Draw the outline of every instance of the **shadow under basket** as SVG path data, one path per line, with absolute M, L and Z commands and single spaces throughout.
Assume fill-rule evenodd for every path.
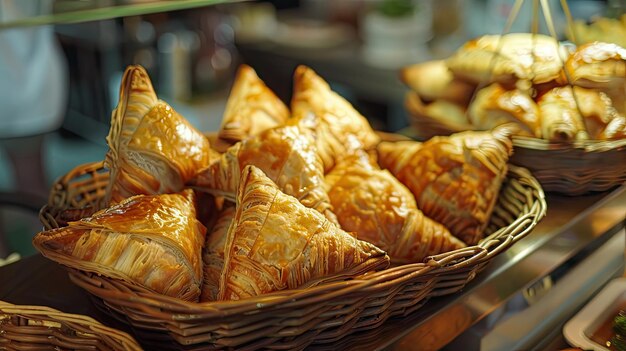
M 193 303 L 158 294 L 138 285 L 86 271 L 80 261 L 67 258 L 63 261 L 55 259 L 67 267 L 72 281 L 90 294 L 98 307 L 110 315 L 130 325 L 138 341 L 146 347 L 157 347 L 161 349 L 210 349 L 219 348 L 295 350 L 311 345 L 328 346 L 351 334 L 376 328 L 392 317 L 403 317 L 415 312 L 431 297 L 455 293 L 461 289 L 496 256 L 528 234 L 545 214 L 546 204 L 542 188 L 525 168 L 510 166 L 487 230 L 488 236 L 477 245 L 426 258 L 424 262 L 392 267 L 348 278 L 344 275 L 328 278 L 315 285 L 277 292 L 237 301 L 224 301 L 204 303 Z M 78 167 L 53 185 L 49 203 L 41 209 L 40 218 L 47 229 L 57 227 L 59 214 L 76 204 L 87 208 L 99 206 L 106 184 L 107 172 L 99 162 Z M 50 253 L 43 250 L 43 254 L 49 257 Z
M 54 309 L 42 306 L 36 306 L 14 305 L 0 300 L 0 349 L 5 350 L 124 350 L 134 351 L 142 349 L 135 340 L 126 333 L 104 326 L 97 321 L 89 317 L 81 315 L 64 313 Z

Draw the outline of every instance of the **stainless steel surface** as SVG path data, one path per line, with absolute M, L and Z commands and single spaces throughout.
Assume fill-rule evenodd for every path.
M 471 349 L 479 349 L 485 351 L 496 350 L 531 350 L 540 348 L 543 343 L 554 338 L 553 331 L 560 333 L 564 323 L 610 280 L 623 274 L 624 266 L 624 228 L 612 234 L 611 238 L 595 250 L 581 262 L 568 269 L 561 275 L 559 269 L 543 278 L 529 288 L 523 289 L 509 299 L 502 307 L 497 309 L 444 348 L 448 350 L 468 349 L 468 345 L 472 345 Z
M 571 269 L 590 255 L 615 235 L 626 219 L 626 184 L 612 191 L 590 195 L 574 197 L 547 195 L 548 210 L 546 216 L 530 234 L 493 260 L 486 269 L 460 292 L 449 296 L 431 299 L 417 312 L 407 317 L 390 319 L 375 331 L 350 337 L 350 342 L 341 342 L 354 350 L 370 349 L 409 350 L 440 349 L 473 326 L 480 326 L 480 322 L 492 313 L 501 308 L 519 293 L 533 287 L 536 293 L 541 293 L 542 280 L 569 265 Z M 463 345 L 463 349 L 478 349 L 480 345 Z M 548 316 L 552 311 L 544 311 Z
M 447 315 L 446 324 L 460 326 L 464 328 L 451 329 L 444 335 L 440 336 L 440 340 L 450 341 L 495 311 L 519 292 L 530 287 L 552 273 L 573 257 L 598 243 L 606 240 L 605 234 L 617 226 L 623 226 L 626 215 L 626 184 L 608 194 L 606 193 L 579 197 L 547 196 L 548 212 L 544 219 L 529 236 L 520 241 L 494 260 L 486 270 L 461 293 L 441 301 L 433 301 L 421 312 L 425 314 L 422 322 L 410 328 L 392 345 L 391 349 L 408 350 L 407 343 L 414 339 L 416 335 L 427 334 L 436 329 L 437 315 Z M 477 345 L 465 345 L 465 349 L 478 349 Z M 551 311 L 545 311 L 547 316 Z

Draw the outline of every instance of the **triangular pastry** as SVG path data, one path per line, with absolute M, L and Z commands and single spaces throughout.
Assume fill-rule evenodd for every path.
M 589 139 L 589 134 L 586 129 L 585 123 L 581 114 L 575 98 L 573 90 L 571 86 L 565 86 L 552 89 L 540 97 L 538 102 L 541 118 L 541 126 L 543 138 L 550 141 L 559 142 L 583 141 Z
M 222 139 L 231 143 L 239 141 L 268 129 L 283 125 L 290 116 L 290 112 L 283 102 L 269 89 L 250 66 L 244 64 L 240 66 L 228 99 L 221 126 L 217 136 Z
M 563 62 L 568 59 L 569 53 L 565 47 L 559 44 L 557 40 L 549 36 L 539 34 L 521 33 L 511 33 L 503 36 L 497 35 L 485 35 L 467 42 L 446 60 L 446 64 L 455 76 L 476 83 L 487 83 L 498 82 L 510 87 L 518 80 L 526 80 L 536 84 L 541 84 L 559 80 L 562 73 Z
M 235 206 L 231 203 L 226 203 L 224 208 L 220 212 L 216 223 L 211 233 L 206 236 L 206 242 L 203 254 L 204 274 L 204 281 L 202 286 L 200 302 L 216 301 L 219 290 L 219 285 L 221 273 L 224 265 L 224 252 L 228 230 L 231 223 L 234 217 L 235 211 Z
M 587 89 L 578 87 L 574 87 L 574 91 L 577 105 L 579 111 L 582 115 L 585 127 L 591 139 L 614 139 L 615 133 L 611 130 L 618 131 L 614 128 L 619 124 L 612 121 L 623 118 L 614 106 L 612 100 L 606 93 L 593 89 Z
M 298 126 L 285 126 L 264 131 L 258 135 L 242 141 L 229 148 L 218 160 L 199 172 L 189 184 L 200 190 L 210 192 L 235 202 L 236 193 L 240 182 L 241 171 L 248 165 L 256 165 L 271 179 L 275 182 L 282 191 L 297 198 L 301 203 L 310 208 L 314 208 L 336 222 L 328 197 L 324 189 L 324 179 L 323 166 L 315 148 L 315 142 L 310 134 L 302 131 Z
M 445 100 L 461 106 L 467 106 L 472 96 L 475 86 L 465 81 L 455 79 L 452 73 L 448 68 L 443 60 L 433 60 L 415 64 L 402 68 L 400 72 L 400 77 L 403 82 L 424 101 L 428 102 L 438 100 Z
M 344 141 L 349 134 L 354 134 L 366 150 L 372 150 L 381 140 L 371 127 L 367 119 L 363 116 L 345 99 L 330 89 L 329 85 L 310 68 L 303 66 L 298 66 L 294 74 L 294 89 L 291 103 L 293 119 L 288 122 L 307 126 L 315 132 L 317 148 L 322 160 L 326 174 L 346 152 Z
M 393 143 L 385 141 L 378 146 L 379 162 L 383 168 L 389 169 L 413 194 L 417 202 L 417 206 L 424 214 L 447 227 L 451 233 L 469 245 L 475 244 L 481 239 L 483 231 L 488 223 L 502 183 L 507 173 L 507 162 L 512 151 L 511 135 L 516 130 L 509 125 L 503 125 L 491 131 L 469 131 L 454 134 L 448 137 L 435 137 L 423 143 L 407 141 Z
M 533 137 L 541 138 L 541 125 L 539 109 L 536 103 L 529 95 L 518 89 L 504 89 L 499 83 L 494 83 L 478 91 L 474 100 L 470 105 L 469 110 L 468 117 L 474 128 L 480 130 L 489 130 L 502 124 L 513 122 L 517 124 L 520 128 L 518 134 Z
M 220 282 L 219 300 L 237 300 L 285 289 L 293 289 L 318 278 L 336 274 L 357 275 L 373 270 L 387 267 L 389 258 L 383 251 L 371 244 L 356 239 L 329 221 L 318 212 L 305 207 L 293 197 L 285 194 L 259 169 L 253 166 L 249 166 L 244 169 L 238 194 L 235 215 L 227 236 L 223 270 Z
M 465 247 L 465 244 L 455 237 L 442 225 L 424 215 L 417 207 L 413 194 L 387 170 L 382 170 L 372 163 L 367 154 L 360 152 L 343 160 L 325 177 L 330 199 L 342 229 L 356 233 L 358 239 L 370 242 L 388 253 L 392 262 L 400 264 L 422 261 L 425 257 Z
M 104 164 L 110 169 L 110 181 L 106 191 L 106 204 L 117 203 L 130 196 L 140 194 L 153 194 L 177 192 L 182 190 L 185 183 L 200 169 L 210 163 L 211 151 L 208 139 L 168 105 L 165 101 L 158 100 L 146 71 L 141 66 L 129 66 L 122 77 L 118 107 L 112 113 L 111 126 L 107 139 L 109 147 Z
M 598 42 L 592 42 L 579 46 L 576 50 L 568 59 L 565 66 L 569 76 L 563 75 L 562 82 L 588 88 L 607 89 L 618 87 L 623 87 L 626 83 L 626 49 L 618 45 L 612 43 Z
M 429 126 L 430 132 L 440 135 L 447 135 L 456 130 L 471 130 L 472 128 L 467 118 L 465 108 L 451 101 L 440 99 L 427 103 L 421 100 L 420 96 L 414 92 L 407 92 L 405 99 L 405 108 L 411 115 L 421 119 L 431 119 L 438 122 Z M 444 127 L 437 127 L 442 124 Z
M 197 301 L 202 283 L 202 264 L 201 253 L 204 242 L 206 229 L 196 218 L 195 200 L 193 190 L 187 189 L 181 193 L 154 195 L 139 195 L 128 198 L 118 204 L 75 222 L 70 222 L 68 226 L 38 233 L 33 240 L 34 246 L 47 257 L 62 264 L 72 265 L 73 261 L 79 260 L 78 266 L 80 270 L 93 272 L 113 278 L 134 282 L 158 293 L 191 301 Z

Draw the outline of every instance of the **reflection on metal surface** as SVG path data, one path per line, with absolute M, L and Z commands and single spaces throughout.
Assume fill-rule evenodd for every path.
M 547 196 L 548 213 L 533 232 L 493 260 L 485 270 L 462 290 L 454 294 L 428 300 L 423 307 L 408 315 L 391 318 L 374 330 L 349 336 L 329 345 L 317 345 L 311 349 L 330 350 L 423 350 L 441 348 L 445 350 L 480 350 L 482 338 L 494 330 L 499 322 L 508 321 L 507 311 L 518 311 L 522 314 L 529 305 L 537 306 L 542 315 L 550 317 L 549 323 L 562 323 L 567 313 L 573 313 L 567 304 L 559 304 L 566 298 L 556 290 L 561 283 L 580 293 L 572 295 L 573 304 L 591 294 L 590 290 L 598 289 L 612 276 L 622 271 L 623 256 L 615 255 L 616 250 L 624 251 L 624 223 L 626 215 L 626 185 L 609 192 L 576 197 Z M 580 279 L 581 273 L 574 270 L 589 258 L 595 271 L 586 271 L 589 279 Z M 537 341 L 535 333 L 522 341 L 526 347 L 535 348 Z M 530 288 L 534 290 L 535 299 L 531 301 L 524 298 L 524 291 L 528 292 Z M 542 305 L 546 300 L 561 309 L 551 311 Z M 569 272 L 575 272 L 572 284 L 565 280 Z M 600 248 L 612 247 L 611 256 Z M 560 328 L 553 328 L 554 334 L 547 338 L 560 334 Z M 620 240 L 621 248 L 616 248 L 614 243 Z M 494 340 L 507 340 L 498 336 Z M 589 289 L 580 289 L 576 286 L 583 286 Z
M 551 290 L 553 286 L 553 282 L 551 276 L 547 276 L 522 291 L 524 299 L 528 304 L 532 306 L 533 304 L 537 302 Z
M 378 328 L 372 338 L 362 335 L 345 338 L 340 345 L 351 350 L 373 349 L 416 350 L 418 346 L 438 347 L 456 338 L 464 332 L 474 333 L 475 338 L 465 338 L 461 344 L 463 350 L 480 350 L 480 335 L 487 335 L 495 325 L 492 321 L 500 321 L 507 309 L 515 308 L 519 311 L 530 305 L 521 293 L 548 276 L 550 280 L 535 286 L 535 297 L 542 295 L 537 288 L 545 289 L 552 283 L 551 291 L 530 303 L 539 305 L 542 300 L 555 298 L 553 293 L 559 283 L 568 273 L 612 238 L 625 235 L 615 235 L 618 229 L 623 228 L 626 215 L 626 184 L 610 192 L 574 197 L 550 195 L 546 197 L 548 205 L 547 215 L 528 236 L 521 240 L 491 262 L 484 271 L 461 291 L 452 295 L 431 299 L 419 310 L 408 316 L 400 318 L 392 318 Z M 600 273 L 600 280 L 588 280 L 599 288 L 613 273 Z M 444 349 L 459 349 L 450 345 Z M 426 341 L 436 337 L 438 342 Z M 544 309 L 546 316 L 553 312 Z M 554 317 L 563 317 L 564 311 Z M 442 322 L 447 328 L 441 327 Z
M 395 345 L 393 346 L 392 350 L 397 351 L 415 351 L 438 350 L 451 341 L 450 335 L 458 334 L 470 327 L 472 320 L 470 311 L 465 306 L 457 305 L 441 313 L 435 315 L 429 323 L 419 326 Z
M 612 278 L 620 275 L 623 271 L 624 250 L 625 246 L 623 229 L 609 240 L 555 283 L 549 294 L 539 297 L 535 296 L 530 300 L 526 298 L 527 288 L 509 300 L 499 311 L 497 319 L 490 320 L 493 314 L 484 319 L 481 323 L 488 322 L 493 324 L 484 329 L 486 334 L 473 333 L 467 337 L 478 338 L 481 350 L 527 350 L 535 347 L 548 337 L 553 330 L 560 330 L 563 323 L 572 315 L 594 294 Z M 467 342 L 461 337 L 449 346 L 451 350 Z M 553 281 L 550 275 L 540 281 L 548 280 Z M 531 287 L 538 287 L 535 283 Z

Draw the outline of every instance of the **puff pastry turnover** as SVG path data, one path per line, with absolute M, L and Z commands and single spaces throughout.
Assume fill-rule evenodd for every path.
M 211 233 L 207 235 L 203 256 L 204 270 L 204 282 L 202 286 L 200 301 L 203 302 L 216 300 L 218 295 L 220 278 L 224 265 L 224 252 L 228 230 L 235 213 L 235 206 L 231 203 L 227 203 L 219 214 L 217 221 Z
M 310 134 L 303 131 L 297 126 L 285 126 L 264 131 L 258 135 L 242 141 L 229 148 L 219 159 L 208 167 L 200 171 L 190 184 L 200 190 L 207 191 L 234 201 L 240 181 L 241 172 L 248 165 L 254 165 L 258 167 L 287 194 L 294 196 L 307 207 L 314 208 L 336 222 L 327 194 L 324 188 L 324 176 L 322 162 L 315 148 L 315 142 Z
M 138 194 L 153 194 L 177 192 L 182 190 L 185 182 L 191 178 L 199 169 L 208 165 L 211 157 L 211 150 L 208 139 L 166 103 L 158 99 L 146 71 L 141 66 L 129 66 L 125 72 L 122 80 L 118 107 L 112 112 L 111 126 L 107 141 L 109 147 L 104 164 L 110 169 L 110 183 L 107 188 L 106 204 L 117 203 L 130 196 Z
M 551 89 L 538 100 L 538 104 L 541 116 L 541 126 L 543 138 L 550 141 L 561 142 L 581 141 L 589 139 L 589 135 L 585 127 L 585 123 L 577 105 L 572 87 L 568 86 Z
M 512 33 L 503 36 L 497 35 L 486 35 L 470 41 L 465 44 L 446 60 L 447 65 L 454 75 L 475 83 L 488 82 L 499 82 L 508 86 L 512 85 L 518 80 L 528 80 L 535 84 L 546 83 L 557 80 L 561 77 L 563 64 L 570 54 L 565 47 L 561 45 L 552 37 L 538 34 L 534 35 L 527 33 Z
M 268 129 L 283 125 L 289 117 L 290 113 L 288 109 L 284 104 L 264 83 L 250 66 L 245 65 L 241 65 L 236 76 L 230 95 L 227 102 L 221 126 L 218 135 L 220 138 L 232 143 L 239 141 Z
M 424 116 L 436 120 L 439 124 L 443 124 L 447 127 L 440 130 L 433 126 L 428 127 L 433 128 L 433 132 L 442 135 L 450 134 L 449 130 L 470 130 L 473 128 L 470 124 L 466 116 L 466 112 L 463 106 L 457 104 L 446 100 L 440 99 L 434 101 L 426 104 L 422 101 L 420 96 L 414 92 L 407 92 L 405 99 L 405 106 L 408 112 L 413 116 L 420 117 Z
M 565 75 L 562 79 L 563 83 L 568 83 L 584 87 L 588 88 L 609 89 L 613 87 L 623 87 L 626 82 L 626 49 L 612 43 L 598 42 L 593 42 L 579 46 L 577 49 L 568 59 L 565 66 L 568 73 L 570 81 L 568 82 Z
M 578 110 L 582 116 L 586 130 L 590 138 L 595 139 L 611 139 L 615 137 L 615 132 L 610 131 L 617 125 L 613 120 L 623 118 L 614 106 L 610 97 L 603 92 L 593 89 L 587 89 L 578 87 L 574 87 L 575 100 Z
M 518 89 L 506 90 L 499 84 L 495 83 L 478 91 L 475 99 L 471 104 L 469 108 L 469 120 L 476 129 L 483 130 L 488 130 L 505 123 L 513 122 L 520 126 L 520 130 L 517 134 L 541 138 L 541 124 L 538 106 L 530 96 Z
M 356 232 L 359 239 L 372 243 L 388 253 L 392 262 L 400 264 L 422 261 L 425 257 L 465 247 L 465 244 L 451 234 L 444 226 L 425 216 L 417 207 L 413 194 L 388 171 L 379 169 L 377 165 L 373 164 L 365 153 L 361 152 L 347 158 L 337 165 L 326 177 L 326 182 L 330 199 L 342 228 L 347 231 Z
M 440 99 L 452 102 L 462 106 L 467 106 L 472 96 L 475 86 L 465 81 L 455 79 L 452 73 L 448 68 L 444 60 L 433 60 L 408 66 L 403 68 L 400 73 L 400 77 L 404 83 L 421 97 L 424 101 L 432 101 Z
M 219 300 L 236 300 L 280 290 L 294 288 L 329 275 L 357 275 L 375 269 L 388 267 L 389 258 L 383 251 L 371 244 L 356 239 L 329 221 L 318 212 L 305 207 L 293 197 L 282 193 L 272 181 L 259 169 L 253 166 L 248 166 L 243 170 L 237 200 L 235 216 L 228 232 L 224 260 L 225 265 L 220 282 Z
M 96 212 L 93 216 L 74 222 L 70 222 L 68 226 L 39 233 L 33 240 L 33 244 L 47 257 L 63 264 L 68 264 L 64 257 L 71 256 L 81 261 L 79 268 L 118 279 L 134 282 L 151 289 L 158 293 L 191 301 L 197 301 L 202 283 L 202 269 L 201 252 L 204 242 L 206 228 L 197 221 L 193 190 L 188 189 L 180 193 L 155 195 L 139 195 L 131 197 L 112 207 Z
M 347 135 L 352 134 L 356 136 L 358 140 L 367 151 L 374 148 L 380 140 L 378 136 L 373 130 L 366 118 L 356 111 L 352 105 L 342 97 L 330 89 L 329 85 L 311 69 L 304 66 L 298 66 L 294 74 L 294 89 L 291 103 L 293 120 L 288 123 L 304 125 L 315 131 L 317 149 L 322 159 L 326 174 L 342 156 L 346 154 L 346 147 L 344 141 Z
M 515 130 L 508 125 L 503 125 L 491 131 L 469 131 L 454 134 L 448 137 L 435 137 L 423 143 L 407 141 L 393 143 L 383 142 L 378 146 L 379 162 L 409 188 L 416 198 L 418 208 L 427 216 L 447 227 L 451 233 L 469 245 L 476 244 L 480 239 L 490 217 L 502 183 L 507 173 L 507 162 L 512 150 L 511 136 Z

